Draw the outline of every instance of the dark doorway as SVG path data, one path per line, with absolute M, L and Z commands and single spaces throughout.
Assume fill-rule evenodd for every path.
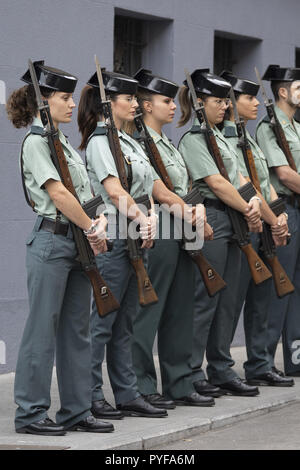
M 145 32 L 146 21 L 131 17 L 116 15 L 115 17 L 114 32 L 114 71 L 128 75 L 132 75 L 142 66 L 142 52 L 146 45 L 144 38 Z

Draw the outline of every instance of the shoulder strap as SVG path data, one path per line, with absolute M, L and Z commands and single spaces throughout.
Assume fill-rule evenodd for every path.
M 224 129 L 224 135 L 226 138 L 237 137 L 239 137 L 238 136 L 237 132 L 236 127 L 230 126 L 225 126 Z
M 107 135 L 107 127 L 101 127 L 97 126 L 95 130 L 89 137 L 87 141 L 87 145 L 94 136 L 105 135 Z

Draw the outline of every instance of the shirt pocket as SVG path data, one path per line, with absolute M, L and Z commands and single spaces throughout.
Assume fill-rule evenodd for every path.
M 228 174 L 231 181 L 232 182 L 233 182 L 233 178 L 236 176 L 237 170 L 237 162 L 234 161 L 234 155 L 232 158 L 230 154 L 226 153 L 222 153 L 222 158 L 223 162 Z
M 135 188 L 135 194 L 140 195 L 145 192 L 148 192 L 149 185 L 151 185 L 153 181 L 151 169 L 150 164 L 145 161 L 145 160 L 137 158 L 135 155 L 131 159 L 133 179 L 133 184 Z
M 83 176 L 85 173 L 85 168 L 83 163 L 75 162 L 67 157 L 67 161 L 68 167 L 73 184 L 74 187 L 76 191 L 83 188 L 85 185 L 85 178 L 84 180 Z

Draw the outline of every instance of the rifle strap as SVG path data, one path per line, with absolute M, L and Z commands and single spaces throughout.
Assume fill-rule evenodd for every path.
M 21 173 L 22 185 L 25 198 L 26 201 L 33 211 L 36 212 L 35 208 L 35 204 L 33 200 L 31 199 L 25 183 L 24 169 L 23 154 L 24 145 L 28 137 L 33 134 L 43 136 L 44 134 L 44 130 L 42 127 L 36 126 L 31 126 L 30 131 L 25 137 L 23 140 L 21 148 L 20 159 L 20 165 Z
M 21 177 L 23 190 L 26 202 L 31 208 L 34 212 L 38 212 L 35 209 L 35 204 L 33 200 L 31 199 L 25 183 L 24 168 L 23 155 L 23 151 L 25 142 L 30 135 L 39 135 L 42 137 L 46 136 L 45 131 L 42 127 L 38 126 L 31 126 L 30 131 L 25 137 L 23 140 L 21 149 L 20 158 Z M 59 223 L 61 218 L 61 213 L 56 207 L 56 222 L 54 223 Z

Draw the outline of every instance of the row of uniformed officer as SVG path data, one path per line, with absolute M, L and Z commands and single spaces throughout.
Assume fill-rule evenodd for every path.
M 175 109 L 174 100 L 178 85 L 147 72 L 140 73 L 140 97 L 146 124 L 155 141 L 175 187 L 175 194 L 168 190 L 151 167 L 147 157 L 138 143 L 122 130 L 125 123 L 134 121 L 138 80 L 109 72 L 103 73 L 105 87 L 111 98 L 113 115 L 117 126 L 122 150 L 132 166 L 132 183 L 130 193 L 124 193 L 105 134 L 96 76 L 91 77 L 88 87 L 82 92 L 78 124 L 83 136 L 81 147 L 86 149 L 88 169 L 95 194 L 102 194 L 107 206 L 107 216 L 115 215 L 120 195 L 127 198 L 127 208 L 136 205 L 133 198 L 145 193 L 162 203 L 184 205 L 180 197 L 186 194 L 188 187 L 188 170 L 193 183 L 204 193 L 208 225 L 214 228 L 214 239 L 204 243 L 204 254 L 227 282 L 227 289 L 212 299 L 208 298 L 202 281 L 198 275 L 195 307 L 193 319 L 193 266 L 176 238 L 169 240 L 158 239 L 149 257 L 149 271 L 160 298 L 157 305 L 137 311 L 137 285 L 128 258 L 125 241 L 117 237 L 112 252 L 107 252 L 103 234 L 105 223 L 104 216 L 99 219 L 96 236 L 88 236 L 97 255 L 98 268 L 120 303 L 120 310 L 100 319 L 93 305 L 91 326 L 92 348 L 92 371 L 89 367 L 88 336 L 88 300 L 90 290 L 85 277 L 76 264 L 76 252 L 68 224 L 68 218 L 85 230 L 91 228 L 91 222 L 62 186 L 59 177 L 54 171 L 45 139 L 40 135 L 29 136 L 27 143 L 33 143 L 29 153 L 23 148 L 23 169 L 25 185 L 35 203 L 39 218 L 28 244 L 28 276 L 30 314 L 21 345 L 16 376 L 16 400 L 18 404 L 16 428 L 19 432 L 52 433 L 62 434 L 68 429 L 102 432 L 114 430 L 111 425 L 92 418 L 90 408 L 97 418 L 121 419 L 124 415 L 162 417 L 167 415 L 165 408 L 174 408 L 174 404 L 212 406 L 212 397 L 227 393 L 235 395 L 255 396 L 259 393 L 255 381 L 264 379 L 268 385 L 292 385 L 291 381 L 280 379 L 264 356 L 264 368 L 257 366 L 255 355 L 265 342 L 265 336 L 260 336 L 258 348 L 248 348 L 248 354 L 253 355 L 253 367 L 247 376 L 255 385 L 244 383 L 232 369 L 230 346 L 238 315 L 233 304 L 238 295 L 238 285 L 235 281 L 240 272 L 241 256 L 238 247 L 232 240 L 232 229 L 226 209 L 226 204 L 244 214 L 252 231 L 259 232 L 261 211 L 257 197 L 247 204 L 236 190 L 246 182 L 244 170 L 240 170 L 238 152 L 215 126 L 223 121 L 228 102 L 227 97 L 231 84 L 201 68 L 191 75 L 199 101 L 203 101 L 205 109 L 230 177 L 231 184 L 221 176 L 209 153 L 197 121 L 181 141 L 178 152 L 162 132 L 162 126 L 173 119 Z M 65 88 L 65 82 L 76 78 L 36 63 L 41 91 L 48 100 L 57 123 L 71 121 L 73 88 Z M 17 127 L 28 125 L 38 113 L 31 86 L 10 98 L 8 105 L 11 119 Z M 47 413 L 50 403 L 49 393 L 55 343 L 57 350 L 57 363 L 62 409 L 57 415 L 59 426 L 49 420 Z M 82 191 L 88 181 L 83 165 L 64 137 L 60 135 L 72 174 Z M 108 371 L 118 410 L 107 403 L 102 391 L 102 364 L 106 348 Z M 156 329 L 159 336 L 159 353 L 164 397 L 158 394 L 151 350 Z M 143 246 L 150 249 L 155 232 L 156 216 L 152 212 L 148 217 L 140 215 L 141 232 L 144 236 Z M 296 108 L 297 92 L 283 87 L 278 89 L 285 111 Z M 185 85 L 179 95 L 182 113 L 181 124 L 185 124 L 191 115 L 191 103 Z M 85 325 L 78 323 L 78 330 L 70 320 L 67 307 L 72 292 L 72 300 Z M 83 352 L 83 342 L 87 354 L 74 363 L 75 370 L 63 368 L 63 361 L 76 356 L 75 348 Z M 51 222 L 56 216 L 57 208 L 67 217 L 61 222 L 61 234 L 55 234 Z M 297 340 L 295 335 L 290 343 L 291 363 L 295 363 Z M 44 288 L 36 289 L 36 262 L 39 267 L 38 282 L 47 281 L 47 295 Z M 81 280 L 86 290 L 73 286 L 73 268 Z M 205 351 L 208 359 L 208 382 L 201 367 Z M 73 252 L 68 254 L 71 261 L 67 263 L 66 246 L 60 249 L 60 243 L 72 245 Z M 59 283 L 60 295 L 55 294 L 60 275 L 67 276 L 67 281 Z M 131 353 L 132 323 L 134 319 L 133 364 Z M 48 165 L 39 175 L 40 159 Z M 78 363 L 88 378 L 77 374 Z M 47 381 L 42 380 L 42 370 L 48 370 Z M 291 315 L 286 315 L 286 330 L 290 329 L 289 323 Z M 88 374 L 92 374 L 92 395 L 90 391 Z M 30 118 L 24 119 L 24 102 L 26 113 L 30 108 Z M 253 334 L 249 325 L 249 341 L 252 346 Z M 19 122 L 12 115 L 23 114 Z M 293 280 L 297 284 L 297 266 Z M 293 293 L 287 304 L 293 305 Z M 265 198 L 269 199 L 267 181 Z M 49 334 L 49 321 L 54 325 Z M 292 207 L 296 218 L 298 208 Z M 294 179 L 290 189 L 295 191 Z M 266 317 L 262 322 L 266 331 Z M 182 308 L 186 315 L 183 322 Z M 72 382 L 72 393 L 68 388 Z

